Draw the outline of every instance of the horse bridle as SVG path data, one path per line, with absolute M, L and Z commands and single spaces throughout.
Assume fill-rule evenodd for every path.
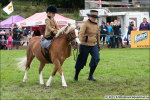
M 68 34 L 69 36 L 68 40 L 74 48 L 77 44 L 76 42 L 74 43 L 73 43 L 76 38 L 78 38 L 78 36 L 72 37 L 73 32 L 72 32 Z
M 71 44 L 71 45 L 73 48 L 73 53 L 74 61 L 76 61 L 79 53 L 79 49 L 75 47 L 78 46 L 78 43 L 73 41 L 77 38 L 79 37 L 77 36 L 76 35 L 73 39 L 72 34 L 74 33 L 69 33 L 68 36 L 69 34 L 69 39 L 68 40 Z M 77 50 L 75 53 L 76 48 Z

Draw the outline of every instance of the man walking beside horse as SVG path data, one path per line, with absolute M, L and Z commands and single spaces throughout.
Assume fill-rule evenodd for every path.
M 75 75 L 74 80 L 77 81 L 78 81 L 78 75 L 81 70 L 82 69 L 83 69 L 86 64 L 89 53 L 90 53 L 92 57 L 89 65 L 90 67 L 90 71 L 89 75 L 88 80 L 96 81 L 96 80 L 93 76 L 93 74 L 97 66 L 100 59 L 99 53 L 100 45 L 100 34 L 99 34 L 100 32 L 97 17 L 98 19 L 98 11 L 96 10 L 92 10 L 89 12 L 91 13 L 86 15 L 90 18 L 89 19 L 83 22 L 80 29 L 79 38 L 81 42 L 80 47 L 79 45 L 79 50 L 80 54 L 78 56 L 77 61 L 75 67 Z

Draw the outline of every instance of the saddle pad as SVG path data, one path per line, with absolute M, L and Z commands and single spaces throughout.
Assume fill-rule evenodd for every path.
M 49 48 L 50 46 L 53 40 L 53 39 L 48 40 L 44 38 L 42 38 L 40 44 L 42 48 L 50 49 Z

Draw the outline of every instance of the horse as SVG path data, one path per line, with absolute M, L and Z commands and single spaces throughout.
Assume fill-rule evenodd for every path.
M 49 49 L 49 56 L 52 62 L 55 66 L 52 73 L 46 83 L 46 86 L 50 86 L 52 79 L 55 75 L 58 70 L 60 74 L 62 79 L 62 87 L 67 87 L 66 81 L 65 80 L 63 71 L 61 66 L 62 66 L 66 58 L 70 57 L 71 51 L 72 42 L 75 40 L 80 44 L 80 42 L 78 36 L 78 30 L 77 30 L 75 25 L 70 25 L 63 27 L 59 30 L 58 31 Z M 26 82 L 27 78 L 27 74 L 30 68 L 30 65 L 32 61 L 34 58 L 35 56 L 40 62 L 39 72 L 39 76 L 40 84 L 43 85 L 44 83 L 42 73 L 43 67 L 44 69 L 45 64 L 49 64 L 50 62 L 46 60 L 44 56 L 42 54 L 40 50 L 40 41 L 42 37 L 43 36 L 35 36 L 31 38 L 27 47 L 27 56 L 18 64 L 23 67 L 24 65 L 25 69 L 25 74 L 23 80 L 23 82 Z

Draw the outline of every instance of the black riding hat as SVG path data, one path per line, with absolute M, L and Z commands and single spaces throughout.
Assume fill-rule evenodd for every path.
M 95 18 L 99 18 L 98 13 L 98 11 L 96 10 L 90 10 L 90 14 L 87 14 L 87 16 L 94 17 Z
M 57 11 L 56 7 L 52 6 L 50 6 L 46 9 L 46 13 L 50 12 L 57 13 Z

